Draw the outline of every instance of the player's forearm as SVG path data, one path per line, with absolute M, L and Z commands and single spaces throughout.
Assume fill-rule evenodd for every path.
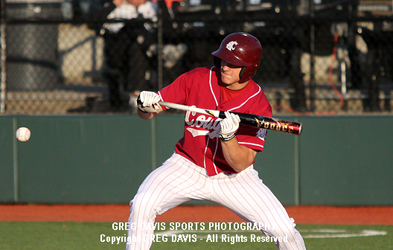
M 140 118 L 147 120 L 149 120 L 153 118 L 157 115 L 163 111 L 163 110 L 161 107 L 157 112 L 149 113 L 142 112 L 141 110 L 137 109 L 137 113 Z
M 256 153 L 255 151 L 244 146 L 240 145 L 235 136 L 235 138 L 229 141 L 223 142 L 221 142 L 224 156 L 229 165 L 237 172 L 239 172 L 245 169 L 251 165 L 253 163 Z

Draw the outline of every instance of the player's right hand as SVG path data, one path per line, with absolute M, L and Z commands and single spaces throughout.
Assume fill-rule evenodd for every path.
M 219 135 L 222 141 L 228 141 L 234 138 L 236 135 L 239 128 L 240 118 L 238 115 L 226 111 L 225 114 L 226 118 L 220 121 L 220 130 Z
M 161 99 L 159 95 L 157 93 L 149 91 L 142 91 L 138 97 L 137 99 L 137 103 L 138 109 L 145 113 L 150 113 L 157 112 L 161 106 L 157 103 L 162 100 Z

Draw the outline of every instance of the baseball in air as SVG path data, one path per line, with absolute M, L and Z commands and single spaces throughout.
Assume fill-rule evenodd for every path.
M 16 137 L 19 141 L 24 142 L 29 140 L 31 135 L 31 131 L 27 128 L 25 127 L 21 127 L 17 129 L 16 133 Z

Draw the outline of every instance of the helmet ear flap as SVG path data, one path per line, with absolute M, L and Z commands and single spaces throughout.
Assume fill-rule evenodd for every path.
M 239 78 L 242 79 L 243 75 L 245 72 L 247 67 L 244 66 L 244 68 L 243 66 L 239 74 Z

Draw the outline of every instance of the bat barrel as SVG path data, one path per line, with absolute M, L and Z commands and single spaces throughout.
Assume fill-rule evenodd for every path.
M 262 122 L 258 127 L 263 128 L 269 130 L 275 131 L 292 134 L 296 135 L 300 135 L 302 131 L 302 123 L 283 121 L 278 122 L 276 121 L 265 121 L 267 120 L 263 121 Z
M 240 113 L 235 113 L 240 116 L 241 122 L 242 124 L 265 129 L 275 131 L 292 134 L 296 135 L 300 135 L 302 131 L 302 123 L 290 121 L 287 121 L 275 118 L 265 117 L 255 115 Z

